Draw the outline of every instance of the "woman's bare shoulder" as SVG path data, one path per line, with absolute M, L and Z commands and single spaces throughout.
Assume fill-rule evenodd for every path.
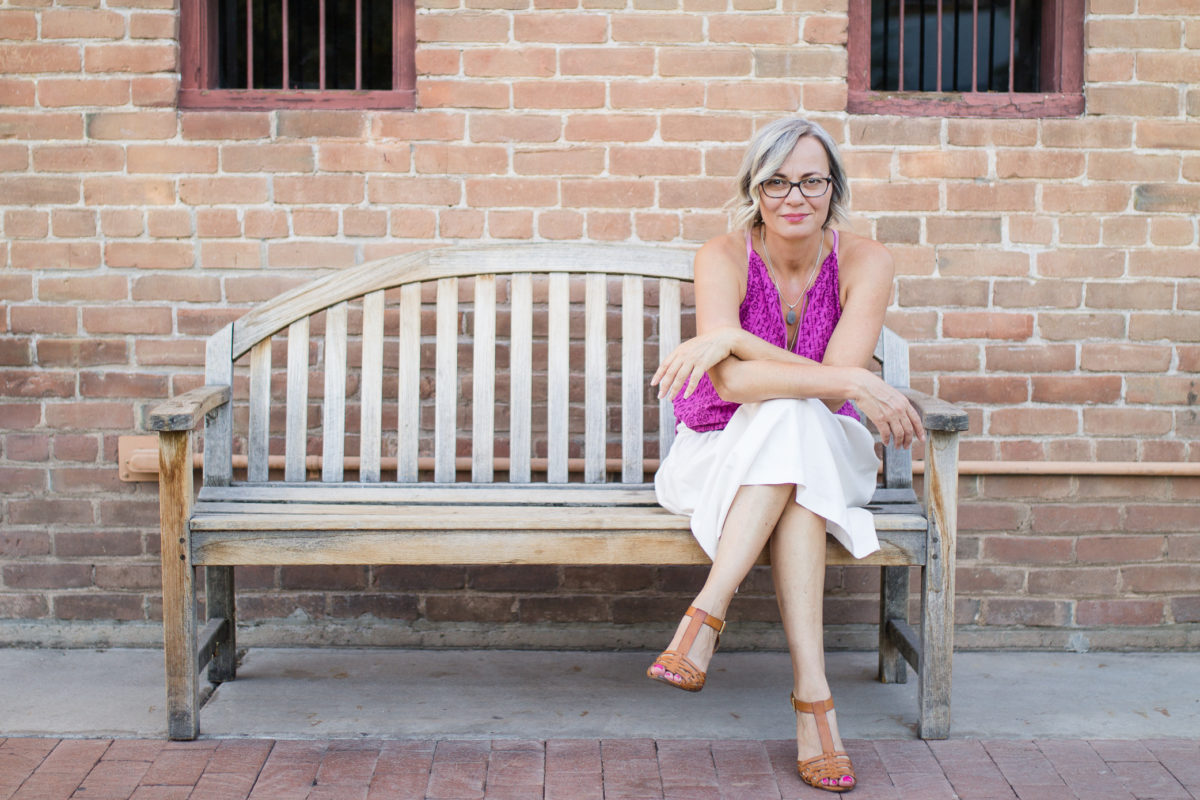
M 847 277 L 864 274 L 873 277 L 891 279 L 894 271 L 893 259 L 887 248 L 879 242 L 861 235 L 839 229 L 839 271 L 847 273 Z
M 740 266 L 746 259 L 744 234 L 738 231 L 734 231 L 708 240 L 697 252 L 695 259 L 696 272 L 704 272 L 740 270 Z

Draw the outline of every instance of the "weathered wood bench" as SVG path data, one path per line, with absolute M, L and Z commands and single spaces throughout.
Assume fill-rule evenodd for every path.
M 234 565 L 449 564 L 679 565 L 708 563 L 687 529 L 688 520 L 658 508 L 649 478 L 674 437 L 672 410 L 647 385 L 661 354 L 671 351 L 694 316 L 684 302 L 690 292 L 691 252 L 662 247 L 528 244 L 509 246 L 435 249 L 393 257 L 329 275 L 269 301 L 213 335 L 207 343 L 205 385 L 154 407 L 147 422 L 159 435 L 163 597 L 169 737 L 182 740 L 197 737 L 201 670 L 215 683 L 234 679 L 236 671 Z M 878 678 L 904 683 L 907 661 L 919 674 L 919 734 L 928 739 L 948 736 L 953 617 L 958 432 L 967 428 L 965 412 L 910 391 L 928 431 L 922 504 L 913 492 L 911 453 L 889 448 L 873 506 L 882 549 L 859 562 L 830 539 L 828 563 L 882 566 Z M 876 351 L 886 381 L 908 387 L 906 344 L 886 329 Z M 909 566 L 922 567 L 920 632 L 908 622 Z M 203 424 L 203 486 L 193 487 L 192 432 Z M 197 620 L 195 567 L 204 567 L 207 623 Z M 287 358 L 272 392 L 273 341 Z M 246 461 L 246 480 L 234 480 L 234 451 Z

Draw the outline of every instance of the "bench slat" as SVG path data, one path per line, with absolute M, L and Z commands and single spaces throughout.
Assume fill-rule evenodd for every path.
M 415 284 L 402 287 L 400 295 L 400 315 L 398 381 L 397 480 L 404 482 L 415 482 L 418 477 L 418 451 L 420 400 L 420 333 L 421 329 L 420 286 Z
M 349 529 L 376 530 L 456 530 L 481 528 L 495 530 L 608 530 L 619 519 L 621 524 L 615 526 L 649 530 L 675 530 L 688 528 L 688 520 L 658 508 L 646 506 L 609 507 L 596 505 L 552 506 L 534 509 L 522 505 L 374 506 L 356 506 L 351 510 L 332 508 L 329 513 L 317 514 L 293 511 L 293 504 L 262 508 L 261 513 L 248 513 L 243 510 L 211 513 L 195 510 L 192 521 L 192 531 L 262 531 L 279 530 L 312 531 Z
M 642 482 L 643 440 L 643 331 L 644 327 L 643 310 L 643 278 L 626 274 L 623 278 L 622 309 L 622 482 Z
M 290 502 L 286 503 L 210 501 L 197 504 L 196 515 L 222 521 L 202 523 L 201 527 L 231 525 L 233 530 L 243 530 L 242 523 L 229 520 L 258 520 L 254 523 L 246 522 L 250 529 L 278 527 L 281 514 L 320 518 L 326 522 L 305 522 L 300 529 L 313 529 L 328 524 L 329 519 L 359 516 L 385 520 L 378 525 L 397 524 L 396 504 L 380 504 L 362 503 L 353 504 Z M 453 518 L 453 528 L 461 527 L 466 516 L 478 517 L 483 527 L 491 527 L 483 516 L 501 507 L 513 514 L 530 513 L 528 504 L 521 502 L 506 503 L 506 498 L 497 497 L 462 503 L 435 502 L 427 498 L 419 497 L 404 504 L 406 508 L 419 509 L 426 515 L 435 513 Z M 547 497 L 536 511 L 540 515 L 547 509 L 587 509 L 613 512 L 615 521 L 631 509 L 658 509 L 640 498 L 632 498 L 629 502 L 603 503 L 606 498 L 584 497 Z M 914 505 L 874 507 L 873 515 L 879 532 L 900 530 L 925 531 L 924 517 L 919 506 Z M 688 529 L 687 519 L 672 520 L 671 528 Z M 425 516 L 416 515 L 417 527 L 424 525 Z M 560 516 L 560 522 L 569 527 L 570 516 Z M 408 529 L 414 527 L 406 522 L 400 527 Z
M 548 461 L 547 482 L 566 482 L 568 478 L 567 460 L 569 437 L 569 420 L 568 415 L 569 393 L 569 282 L 567 273 L 555 272 L 549 276 L 549 307 L 547 341 L 548 354 L 547 363 L 547 455 Z
M 480 275 L 475 280 L 473 351 L 472 442 L 472 482 L 489 482 L 493 479 L 494 435 L 496 296 L 496 279 L 494 275 Z
M 681 340 L 680 314 L 681 310 L 681 292 L 680 281 L 673 279 L 662 279 L 659 283 L 659 364 L 679 345 Z M 659 402 L 659 458 L 663 460 L 669 452 L 675 437 L 675 419 L 672 398 L 664 397 Z
M 345 405 L 346 381 L 348 304 L 343 302 L 329 308 L 326 313 L 325 348 L 325 382 L 323 410 L 323 451 L 322 480 L 326 482 L 340 482 L 343 478 Z
M 585 326 L 585 465 L 584 481 L 588 483 L 604 482 L 606 457 L 607 313 L 607 281 L 604 275 L 588 275 L 586 279 Z
M 688 531 L 607 528 L 595 533 L 576 530 L 555 531 L 552 537 L 541 531 L 486 528 L 477 530 L 392 532 L 363 530 L 352 524 L 346 528 L 309 532 L 288 530 L 247 533 L 236 538 L 197 530 L 192 535 L 192 562 L 201 565 L 378 564 L 436 565 L 441 564 L 567 564 L 582 565 L 627 564 L 653 565 L 708 564 L 709 560 Z M 863 559 L 855 559 L 831 537 L 827 551 L 827 564 L 898 566 L 917 564 L 923 559 L 923 533 L 895 532 L 881 539 L 881 550 Z M 766 563 L 765 553 L 758 563 Z
M 568 504 L 637 505 L 657 506 L 652 484 L 539 484 L 516 485 L 459 483 L 442 485 L 426 483 L 397 486 L 342 483 L 334 489 L 321 484 L 313 484 L 302 487 L 274 483 L 252 486 L 243 484 L 226 487 L 204 487 L 197 500 L 204 503 L 289 503 L 330 504 L 330 508 L 340 504 L 498 504 L 549 505 Z
M 360 456 L 359 479 L 365 482 L 378 482 L 381 478 L 380 465 L 382 434 L 383 337 L 385 304 L 383 291 L 376 291 L 365 296 L 363 300 L 362 345 L 362 359 L 360 393 Z
M 192 521 L 192 531 L 265 531 L 276 530 L 309 531 L 352 529 L 373 530 L 455 530 L 472 529 L 550 531 L 628 529 L 647 530 L 689 530 L 689 520 L 656 507 L 640 505 L 614 506 L 591 505 L 547 506 L 534 510 L 524 505 L 358 505 L 349 510 L 332 506 L 307 506 L 301 502 L 284 505 L 264 504 L 251 511 L 235 505 L 231 511 L 221 511 L 212 505 L 197 506 Z M 879 513 L 874 515 L 878 531 L 907 531 L 924 534 L 928 524 L 921 515 Z
M 435 482 L 454 482 L 455 478 L 457 392 L 458 308 L 458 278 L 444 278 L 437 281 L 437 321 L 435 397 L 435 432 L 434 436 Z
M 528 274 L 518 274 L 511 277 L 510 320 L 510 452 L 509 481 L 513 483 L 529 483 L 531 479 L 532 365 L 532 277 Z
M 309 359 L 309 317 L 304 317 L 291 324 L 288 329 L 287 376 L 287 398 L 285 444 L 285 481 L 304 481 L 306 477 Z
M 910 382 L 908 348 L 904 339 L 885 327 L 881 332 L 875 354 L 881 365 L 881 376 L 886 382 L 895 387 L 908 387 Z M 912 449 L 900 448 L 890 444 L 884 448 L 883 463 L 883 481 L 885 486 L 901 488 L 912 486 Z
M 271 338 L 267 338 L 255 345 L 250 351 L 249 402 L 249 416 L 247 436 L 248 479 L 254 481 L 264 481 L 268 479 L 268 460 L 270 425 Z
M 231 482 L 233 473 L 232 462 L 233 416 L 232 403 L 224 403 L 211 414 L 205 416 L 204 425 L 203 482 L 205 486 L 227 485 Z M 231 353 L 234 326 L 232 322 L 212 336 L 206 344 L 205 363 L 205 385 L 221 385 L 233 388 L 233 361 Z
M 483 484 L 467 483 L 445 484 L 415 483 L 398 485 L 353 483 L 292 485 L 276 483 L 203 487 L 198 494 L 198 502 L 254 503 L 369 504 L 518 504 L 528 506 L 568 504 L 628 505 L 658 506 L 652 483 L 554 484 Z M 877 488 L 868 507 L 920 508 L 913 490 Z

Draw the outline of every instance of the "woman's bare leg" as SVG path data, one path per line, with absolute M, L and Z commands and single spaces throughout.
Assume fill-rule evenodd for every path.
M 771 542 L 772 572 L 785 633 L 791 655 L 794 677 L 793 692 L 798 700 L 806 702 L 822 701 L 831 695 L 825 672 L 823 644 L 823 605 L 826 544 L 826 520 L 791 501 L 783 512 Z M 822 753 L 814 715 L 807 713 L 797 713 L 798 760 L 816 757 Z M 843 749 L 836 719 L 836 711 L 829 711 L 828 718 L 836 750 Z
M 705 583 L 692 605 L 718 618 L 724 618 L 735 591 L 758 559 L 787 505 L 795 493 L 795 485 L 747 485 L 739 488 L 726 518 L 713 563 Z M 702 626 L 687 656 L 702 672 L 707 670 L 715 642 L 715 632 L 707 626 Z M 668 649 L 678 650 L 690 619 L 683 618 Z M 651 670 L 675 683 L 679 678 L 655 666 Z

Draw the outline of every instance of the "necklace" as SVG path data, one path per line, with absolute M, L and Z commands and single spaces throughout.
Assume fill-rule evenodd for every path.
M 816 258 L 806 285 L 795 302 L 789 303 L 783 295 L 775 276 L 771 256 L 765 240 L 765 225 L 760 231 L 760 241 L 767 260 L 768 272 L 780 298 L 788 308 L 786 322 L 788 326 L 796 325 L 798 317 L 794 308 L 807 298 L 807 295 L 815 281 L 818 271 L 821 253 L 823 249 L 823 231 L 822 240 L 818 247 Z M 800 312 L 802 316 L 807 307 Z M 795 335 L 798 339 L 798 328 Z

